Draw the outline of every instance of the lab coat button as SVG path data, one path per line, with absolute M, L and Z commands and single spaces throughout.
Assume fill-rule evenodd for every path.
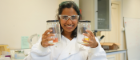
M 69 55 L 71 54 L 70 52 Z
M 56 45 L 55 47 L 57 47 Z

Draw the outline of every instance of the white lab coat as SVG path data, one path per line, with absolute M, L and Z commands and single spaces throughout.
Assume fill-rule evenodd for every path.
M 29 55 L 24 59 L 27 60 L 107 60 L 105 51 L 104 51 L 99 42 L 97 38 L 96 39 L 97 43 L 98 41 L 98 46 L 95 48 L 93 48 L 87 47 L 77 43 L 76 40 L 76 38 L 73 38 L 71 41 L 64 36 L 62 34 L 61 42 L 58 43 L 53 46 L 45 47 L 47 48 L 42 47 L 41 42 L 41 38 L 36 44 L 35 43 L 31 49 L 31 51 Z

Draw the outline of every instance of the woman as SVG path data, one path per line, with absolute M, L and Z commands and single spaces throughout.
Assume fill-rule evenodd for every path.
M 107 60 L 106 58 L 106 54 L 104 50 L 101 47 L 100 42 L 99 44 L 98 39 L 96 39 L 94 35 L 91 31 L 87 30 L 85 30 L 89 33 L 87 34 L 83 34 L 86 36 L 91 40 L 89 41 L 84 40 L 82 41 L 87 42 L 90 44 L 80 45 L 82 44 L 77 44 L 76 41 L 77 33 L 77 29 L 78 19 L 79 21 L 81 17 L 80 12 L 77 6 L 74 2 L 70 1 L 64 1 L 66 2 L 62 2 L 59 6 L 58 12 L 57 16 L 61 26 L 62 37 L 61 38 L 61 43 L 58 43 L 54 45 L 52 44 L 48 44 L 48 41 L 50 41 L 54 39 L 49 37 L 54 36 L 53 34 L 49 34 L 47 33 L 52 31 L 53 30 L 49 30 L 45 31 L 45 32 L 42 36 L 42 37 L 39 41 L 39 42 L 32 46 L 31 51 L 29 55 L 24 59 L 27 60 Z

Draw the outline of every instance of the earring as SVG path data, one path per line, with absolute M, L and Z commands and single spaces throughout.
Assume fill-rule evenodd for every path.
M 63 28 L 62 31 L 63 33 Z

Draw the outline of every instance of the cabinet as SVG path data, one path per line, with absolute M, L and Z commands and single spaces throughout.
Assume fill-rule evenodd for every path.
M 91 27 L 92 31 L 96 30 L 101 31 L 110 31 L 111 29 L 111 23 L 110 25 L 111 19 L 110 20 L 111 14 L 111 7 L 110 9 L 111 5 L 111 1 L 109 0 L 87 0 L 89 1 L 85 0 L 80 0 L 79 2 L 79 6 L 82 11 L 82 19 L 85 20 L 90 20 L 91 22 Z
M 110 0 L 95 0 L 95 3 L 97 7 L 95 7 L 96 11 L 95 9 L 95 17 L 96 15 L 95 22 L 95 30 L 102 31 L 110 31 L 111 29 L 110 30 L 111 24 L 110 26 L 111 17 L 110 19 L 111 15 L 111 7 L 110 9 L 111 4 Z

